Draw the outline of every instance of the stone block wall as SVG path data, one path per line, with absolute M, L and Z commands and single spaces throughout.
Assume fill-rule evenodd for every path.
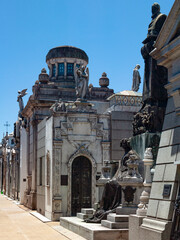
M 114 111 L 111 115 L 111 160 L 115 161 L 119 161 L 122 157 L 124 153 L 124 151 L 121 147 L 120 149 L 120 140 L 124 138 L 127 138 L 132 137 L 133 133 L 132 123 L 134 114 L 133 112 L 125 112 Z
M 173 105 L 172 96 L 168 102 L 165 119 L 160 144 L 157 160 L 151 193 L 150 198 L 150 202 L 148 210 L 147 215 L 151 217 L 154 217 L 166 220 L 172 220 L 174 202 L 176 198 L 177 192 L 178 182 L 180 182 L 180 170 L 176 162 L 180 161 L 178 157 L 180 153 L 180 138 L 177 137 L 180 131 L 180 119 L 173 109 L 175 109 Z M 171 192 L 169 196 L 164 198 L 163 193 L 165 183 L 171 185 Z M 168 211 L 164 211 L 165 208 Z
M 37 131 L 37 211 L 42 214 L 45 215 L 45 125 L 43 120 L 41 123 L 39 123 Z

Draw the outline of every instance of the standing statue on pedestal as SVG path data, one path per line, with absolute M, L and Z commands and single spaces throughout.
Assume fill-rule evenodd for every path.
M 19 102 L 19 113 L 18 117 L 21 118 L 22 118 L 22 114 L 21 114 L 24 108 L 23 98 L 22 100 L 22 98 L 27 94 L 26 90 L 27 92 L 27 89 L 25 89 L 21 91 L 18 91 L 18 95 L 19 94 L 17 98 L 17 102 Z
M 89 69 L 82 65 L 81 67 L 80 65 L 80 67 L 76 69 L 76 80 L 75 78 L 76 84 L 76 96 L 82 100 L 85 98 L 88 88 L 89 76 Z
M 140 65 L 138 63 L 135 68 L 133 70 L 133 78 L 132 91 L 138 92 L 137 91 L 139 90 L 139 86 L 141 82 L 141 78 L 138 70 L 140 69 Z
M 149 24 L 147 37 L 143 42 L 144 46 L 141 49 L 141 53 L 144 59 L 145 65 L 144 73 L 143 94 L 143 102 L 146 103 L 154 104 L 155 102 L 159 105 L 161 105 L 163 101 L 167 99 L 167 94 L 166 90 L 164 86 L 167 82 L 167 70 L 165 67 L 159 66 L 157 65 L 157 61 L 150 56 L 150 52 L 154 49 L 154 44 L 163 25 L 165 21 L 167 16 L 165 14 L 161 14 L 160 10 L 160 6 L 157 2 L 152 5 L 152 20 L 150 24 Z
M 154 44 L 163 25 L 166 19 L 166 15 L 160 13 L 160 6 L 157 2 L 152 5 L 152 20 L 148 28 L 148 33 L 146 38 L 143 42 L 144 46 L 141 49 L 141 53 L 144 59 L 145 67 L 144 71 L 143 94 L 143 105 L 141 109 L 134 117 L 133 125 L 133 129 L 134 135 L 136 135 L 147 132 L 155 133 L 156 132 L 161 132 L 164 119 L 165 110 L 167 101 L 167 92 L 164 86 L 167 84 L 167 70 L 165 67 L 157 65 L 157 61 L 151 57 L 151 53 L 154 48 Z

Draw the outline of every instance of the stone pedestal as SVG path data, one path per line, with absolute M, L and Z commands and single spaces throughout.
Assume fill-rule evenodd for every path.
M 154 239 L 159 240 L 169 240 L 170 238 L 170 234 L 171 230 L 172 222 L 168 221 L 164 221 L 153 219 L 148 218 L 144 218 L 143 223 L 140 227 L 139 230 L 139 238 L 136 239 L 141 240 L 150 240 Z M 133 240 L 135 239 L 134 237 Z M 129 240 L 131 240 L 130 238 Z
M 138 205 L 137 214 L 137 215 L 142 216 L 146 216 L 148 204 L 150 195 L 151 187 L 152 183 L 150 167 L 154 164 L 153 163 L 152 148 L 147 148 L 145 152 L 143 161 L 145 166 L 145 179 L 143 184 L 144 186 L 144 190 L 141 195 L 140 198 L 140 204 Z
M 102 197 L 102 196 L 105 184 L 109 181 L 110 181 L 111 177 L 110 174 L 111 176 L 111 168 L 112 167 L 108 166 L 108 161 L 104 161 L 105 166 L 102 167 L 102 172 L 100 178 L 98 180 L 96 185 L 98 186 L 99 190 L 99 201 Z
M 140 238 L 140 233 L 139 228 L 142 223 L 144 217 L 143 216 L 131 215 L 129 217 L 129 230 L 130 228 L 129 235 L 129 240 L 133 240 L 135 239 L 139 240 Z
M 132 210 L 131 212 L 132 208 L 136 209 L 139 202 L 139 199 L 142 191 L 143 183 L 143 179 L 139 173 L 138 169 L 139 165 L 139 161 L 140 162 L 137 155 L 132 150 L 132 154 L 130 154 L 129 158 L 126 162 L 128 170 L 124 172 L 122 176 L 118 181 L 118 182 L 122 188 L 122 210 L 120 211 L 123 211 L 123 208 L 131 209 L 130 210 L 130 212 L 128 213 L 126 209 L 126 214 L 129 214 L 133 213 Z M 122 214 L 124 213 L 119 213 Z
M 36 202 L 37 196 L 37 195 L 35 191 L 31 191 L 30 193 L 31 201 L 31 209 L 34 210 L 36 209 L 36 204 L 37 200 Z

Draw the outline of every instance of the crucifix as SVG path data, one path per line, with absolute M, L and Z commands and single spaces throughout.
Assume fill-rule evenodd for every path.
M 4 125 L 6 128 L 6 133 L 8 133 L 8 127 L 10 127 L 10 123 L 9 125 L 7 120 L 5 125 L 4 123 Z

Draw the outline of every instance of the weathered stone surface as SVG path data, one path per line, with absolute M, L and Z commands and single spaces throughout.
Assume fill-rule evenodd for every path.
M 166 108 L 166 112 L 165 113 L 166 115 L 174 111 L 174 104 L 173 97 L 168 97 L 168 100 Z
M 155 167 L 155 171 L 153 179 L 153 181 L 163 181 L 164 173 L 165 169 L 165 165 L 156 165 Z
M 157 212 L 159 201 L 160 200 L 156 200 L 150 199 L 149 201 L 147 213 L 147 216 L 156 217 L 157 216 Z
M 153 182 L 150 195 L 150 199 L 157 199 L 161 200 L 166 199 L 166 200 L 175 199 L 177 188 L 177 183 L 171 182 Z M 164 185 L 167 184 L 168 184 L 172 185 L 171 189 L 170 196 L 166 198 L 163 197 L 163 193 Z
M 113 222 L 106 220 L 102 220 L 101 223 L 102 226 L 112 229 L 128 229 L 128 222 Z
M 157 164 L 168 163 L 174 163 L 174 162 L 176 159 L 178 148 L 178 146 L 176 145 L 172 146 L 171 148 L 171 146 L 160 148 L 159 148 L 157 160 Z
M 117 112 L 113 111 L 112 114 L 112 119 L 115 120 L 125 120 L 125 121 L 129 120 L 130 121 L 131 120 L 132 122 L 133 118 L 133 113 L 129 112 L 131 113 L 127 112 L 122 112 L 124 113 L 120 112 Z
M 132 134 L 132 130 L 112 130 L 112 133 L 113 139 L 119 139 L 128 138 L 133 135 L 130 134 Z
M 169 146 L 170 144 L 171 137 L 172 133 L 172 129 L 168 129 L 170 130 L 163 131 L 161 135 L 161 138 L 159 147 Z
M 176 157 L 175 164 L 180 164 L 180 143 L 178 146 L 178 152 Z
M 174 112 L 170 112 L 172 113 L 167 114 L 165 118 L 163 126 L 163 130 L 170 129 L 177 127 L 179 127 L 180 125 L 180 119 L 176 113 Z
M 119 239 L 124 240 L 128 240 L 128 229 L 111 229 L 101 226 L 101 224 L 96 224 L 83 222 L 83 221 L 75 217 L 70 217 L 62 218 L 61 216 L 60 221 L 61 226 L 62 226 L 74 232 L 78 232 L 78 236 L 79 235 L 87 239 L 88 240 L 117 240 Z
M 115 120 L 113 119 L 112 129 L 115 129 L 113 130 L 118 129 L 116 130 L 122 129 L 120 130 L 127 129 L 132 130 L 132 120 L 127 119 L 122 121 L 118 120 Z
M 144 217 L 135 215 L 129 215 L 129 230 L 130 228 L 129 235 L 129 240 L 133 240 L 135 239 L 139 240 L 140 238 L 140 229 L 139 231 L 140 226 L 142 223 L 142 221 Z
M 169 180 L 169 182 L 172 181 L 172 183 L 175 179 L 175 181 L 178 180 L 177 168 L 178 166 L 172 163 L 173 164 L 168 164 L 165 166 L 165 170 L 163 180 L 168 182 Z
M 174 204 L 172 202 L 168 201 L 159 201 L 158 209 L 157 211 L 157 215 L 156 217 L 161 219 L 170 220 L 172 219 L 173 212 L 174 208 Z M 166 212 L 165 210 L 166 208 Z
M 172 130 L 171 142 L 171 146 L 172 145 L 180 144 L 180 126 L 175 128 Z
M 107 219 L 108 221 L 115 222 L 128 222 L 129 220 L 129 215 L 119 215 L 115 213 L 110 213 L 109 215 L 108 213 Z

